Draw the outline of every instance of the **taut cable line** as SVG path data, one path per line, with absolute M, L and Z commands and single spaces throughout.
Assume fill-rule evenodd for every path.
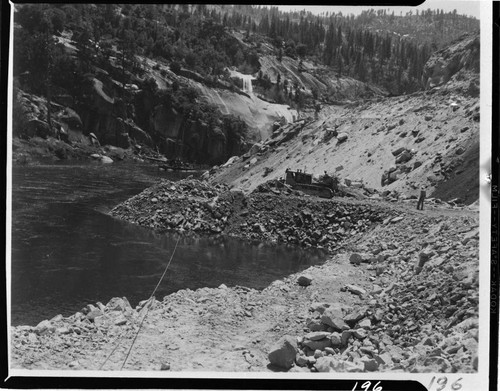
M 143 318 L 142 319 L 138 329 L 130 347 L 125 358 L 121 366 L 120 370 L 122 370 L 126 363 L 136 340 L 149 311 L 152 300 L 166 273 L 172 261 L 178 245 L 180 238 L 180 236 L 176 242 L 174 249 L 169 260 L 157 284 L 145 305 L 147 307 Z M 100 371 L 106 363 L 116 350 L 120 344 L 119 342 L 107 357 L 105 361 L 103 362 L 99 368 Z M 114 341 L 121 340 L 123 336 L 120 336 Z

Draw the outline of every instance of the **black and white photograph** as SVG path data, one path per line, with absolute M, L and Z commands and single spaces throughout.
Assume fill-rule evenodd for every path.
M 489 235 L 487 230 L 491 171 L 491 1 L 427 1 L 417 6 L 369 6 L 94 3 L 11 3 L 7 161 L 7 224 L 8 370 L 13 376 L 77 376 L 220 377 L 302 379 L 352 379 L 352 390 L 384 390 L 383 379 L 416 379 L 428 390 L 487 390 L 490 365 L 489 350 Z

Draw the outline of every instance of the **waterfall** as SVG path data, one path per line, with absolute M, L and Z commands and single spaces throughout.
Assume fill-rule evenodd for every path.
M 241 78 L 243 83 L 243 91 L 249 94 L 251 94 L 253 93 L 252 84 L 252 79 L 253 79 L 252 75 L 245 75 L 241 74 Z

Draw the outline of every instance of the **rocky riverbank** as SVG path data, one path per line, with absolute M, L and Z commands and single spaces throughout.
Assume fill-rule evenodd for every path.
M 306 326 L 309 331 L 296 339 L 284 337 L 269 355 L 272 362 L 286 368 L 288 358 L 297 365 L 321 372 L 400 370 L 416 372 L 469 372 L 477 370 L 479 279 L 477 266 L 479 229 L 476 222 L 468 216 L 458 217 L 409 219 L 405 216 L 405 230 L 400 226 L 391 224 L 378 227 L 366 236 L 359 247 L 360 253 L 351 253 L 349 260 L 351 264 L 358 265 L 365 263 L 371 284 L 363 287 L 346 283 L 341 289 L 361 297 L 361 302 L 349 307 L 338 302 L 315 302 L 310 307 L 311 315 Z M 311 279 L 304 279 L 301 285 L 308 285 Z
M 147 161 L 147 157 L 162 158 L 157 152 L 147 147 L 142 147 L 136 144 L 134 147 L 122 148 L 111 145 L 106 145 L 102 146 L 93 144 L 84 140 L 69 142 L 53 137 L 41 137 L 35 136 L 28 139 L 23 139 L 15 136 L 12 141 L 12 165 L 34 165 L 42 163 L 46 163 L 70 161 L 92 161 L 105 164 L 122 161 L 136 161 L 140 162 Z
M 223 234 L 253 240 L 288 243 L 308 247 L 314 246 L 332 251 L 340 244 L 344 245 L 352 238 L 360 235 L 381 223 L 401 220 L 400 214 L 405 209 L 403 205 L 387 207 L 380 202 L 372 200 L 362 201 L 345 198 L 336 198 L 327 200 L 310 197 L 281 184 L 281 190 L 271 187 L 260 187 L 250 194 L 245 194 L 240 190 L 218 183 L 213 184 L 193 179 L 186 179 L 175 182 L 164 180 L 114 208 L 110 213 L 114 216 L 159 231 L 173 230 L 190 234 Z M 408 198 L 407 203 L 414 202 Z
M 303 371 L 307 372 L 402 371 L 473 372 L 477 370 L 478 310 L 478 213 L 467 208 L 438 205 L 419 212 L 403 202 L 393 203 L 344 199 L 322 200 L 285 191 L 281 194 L 255 193 L 248 195 L 224 185 L 214 185 L 189 179 L 178 182 L 163 181 L 115 208 L 112 215 L 161 231 L 171 229 L 199 234 L 230 234 L 244 238 L 290 242 L 308 246 L 322 246 L 332 251 L 331 258 L 323 264 L 274 282 L 262 291 L 239 286 L 182 290 L 152 302 L 131 355 L 124 368 L 132 370 L 210 371 Z M 146 300 L 133 309 L 125 298 L 115 298 L 105 305 L 97 302 L 66 318 L 59 315 L 34 327 L 22 326 L 11 328 L 13 368 L 119 370 L 146 311 Z

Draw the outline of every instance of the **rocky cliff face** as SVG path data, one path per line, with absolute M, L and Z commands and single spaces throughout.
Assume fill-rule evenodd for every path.
M 59 100 L 63 103 L 70 104 L 73 108 L 52 101 L 52 129 L 48 124 L 48 114 L 46 99 L 18 90 L 14 112 L 15 130 L 14 135 L 24 138 L 40 137 L 45 138 L 51 137 L 58 138 L 62 133 L 69 141 L 91 144 L 90 134 L 95 135 L 100 144 L 127 148 L 138 143 L 151 147 L 156 146 L 170 158 L 181 156 L 190 160 L 205 163 L 219 164 L 234 154 L 240 154 L 245 151 L 246 141 L 238 136 L 231 135 L 231 124 L 220 123 L 209 125 L 201 118 L 188 118 L 168 103 L 157 104 L 151 96 L 142 92 L 137 86 L 123 90 L 114 79 L 97 75 L 88 79 L 82 87 L 84 99 L 76 104 Z M 141 127 L 135 122 L 142 120 Z M 274 121 L 274 116 L 266 121 Z M 205 88 L 209 95 L 211 89 Z
M 257 142 L 266 139 L 271 134 L 273 123 L 279 120 L 283 119 L 288 122 L 292 122 L 297 116 L 296 110 L 292 109 L 287 105 L 267 102 L 254 95 L 243 94 L 224 89 L 219 89 L 209 88 L 200 83 L 190 81 L 190 84 L 194 86 L 198 91 L 201 99 L 216 106 L 223 114 L 231 114 L 244 120 L 248 127 L 249 131 L 247 136 L 249 141 Z
M 423 85 L 428 89 L 451 82 L 465 82 L 469 83 L 467 88 L 471 94 L 477 96 L 479 92 L 479 83 L 478 76 L 480 65 L 480 40 L 479 33 L 464 35 L 450 45 L 434 53 L 425 65 L 422 78 Z
M 45 138 L 50 137 L 61 137 L 69 142 L 73 135 L 81 134 L 83 127 L 82 120 L 75 110 L 52 101 L 51 106 L 52 113 L 51 118 L 52 127 L 49 126 L 47 116 L 48 118 L 47 99 L 27 93 L 21 90 L 16 90 L 14 99 L 13 116 L 14 127 L 13 135 L 26 138 L 39 137 Z
M 199 76 L 190 78 L 191 74 L 183 69 L 177 75 L 169 70 L 166 64 L 143 60 L 144 79 L 134 86 L 125 89 L 108 75 L 100 73 L 90 81 L 85 101 L 80 107 L 84 129 L 97 135 L 101 142 L 126 147 L 135 142 L 158 146 L 168 157 L 181 156 L 188 159 L 206 163 L 219 164 L 234 154 L 240 154 L 247 150 L 247 141 L 258 141 L 268 137 L 274 122 L 278 120 L 292 121 L 296 112 L 287 106 L 265 102 L 219 81 L 214 83 Z M 231 115 L 244 121 L 250 130 L 242 137 L 232 135 L 233 129 L 223 123 L 209 124 L 202 118 L 192 118 L 175 107 L 171 101 L 159 101 L 157 95 L 169 90 L 173 83 L 196 90 L 197 101 L 209 103 L 218 109 L 222 115 Z M 153 79 L 155 94 L 148 90 Z
M 278 79 L 278 75 L 282 82 L 286 79 L 291 87 L 296 84 L 308 95 L 311 95 L 314 90 L 319 96 L 331 101 L 338 101 L 353 100 L 386 96 L 389 93 L 383 89 L 338 73 L 326 67 L 306 61 L 301 63 L 297 60 L 289 57 L 283 57 L 280 62 L 274 55 L 269 55 L 260 57 L 261 69 L 262 73 L 267 75 L 274 84 Z

